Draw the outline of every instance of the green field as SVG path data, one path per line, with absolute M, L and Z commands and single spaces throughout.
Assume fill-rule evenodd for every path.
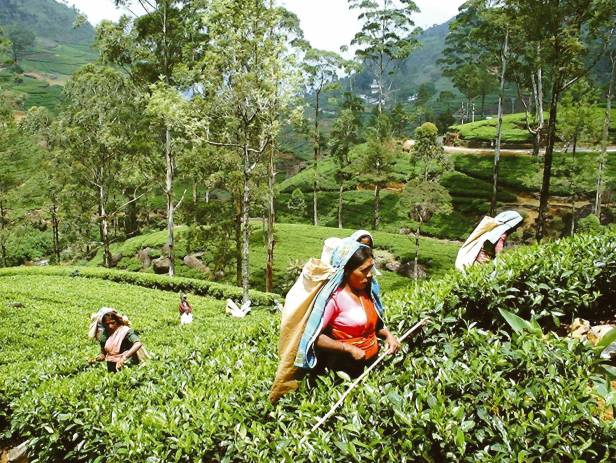
M 497 120 L 496 116 L 492 116 L 492 119 L 483 120 L 464 124 L 451 126 L 449 132 L 459 133 L 461 139 L 467 141 L 492 142 L 496 137 L 496 132 Z M 524 113 L 516 113 L 503 116 L 502 141 L 505 143 L 532 143 L 532 137 L 526 127 L 526 117 Z M 616 109 L 612 109 L 610 128 L 611 141 L 616 140 Z M 597 109 L 597 119 L 600 121 L 603 117 L 604 109 Z M 546 122 L 550 114 L 545 113 Z
M 280 223 L 276 225 L 275 239 L 276 243 L 274 258 L 274 290 L 283 295 L 293 282 L 301 265 L 311 257 L 320 257 L 324 239 L 334 236 L 341 237 L 350 236 L 355 230 Z M 458 243 L 422 237 L 420 247 L 420 261 L 430 276 L 439 276 L 452 268 L 459 245 Z M 139 263 L 135 256 L 138 251 L 146 247 L 152 248 L 154 256 L 159 256 L 162 247 L 166 241 L 166 230 L 139 236 L 111 246 L 112 254 L 121 254 L 125 257 L 119 263 L 119 268 L 131 270 L 139 270 Z M 255 221 L 251 238 L 250 257 L 251 287 L 262 290 L 265 286 L 265 273 L 266 251 L 262 229 L 259 223 Z M 410 261 L 414 256 L 414 239 L 401 235 L 378 231 L 374 235 L 376 248 L 390 251 L 399 261 Z M 414 283 L 409 278 L 384 270 L 380 280 L 385 291 L 406 287 Z M 184 226 L 179 226 L 176 233 L 175 256 L 184 256 L 187 252 L 186 234 L 188 229 Z M 203 278 L 202 274 L 185 266 L 179 258 L 177 262 L 177 274 L 183 276 Z M 99 267 L 102 263 L 102 250 L 88 265 Z M 235 275 L 228 275 L 225 281 L 232 283 Z M 208 256 L 204 255 L 204 261 L 208 264 Z
M 445 278 L 386 295 L 388 326 L 400 334 L 425 315 L 433 319 L 396 357 L 377 368 L 323 427 L 309 436 L 306 432 L 332 405 L 349 383 L 333 374 L 303 381 L 299 392 L 285 396 L 277 406 L 269 405 L 267 396 L 277 364 L 278 315 L 261 308 L 240 321 L 224 316 L 222 300 L 192 296 L 196 322 L 189 326 L 179 327 L 175 293 L 93 279 L 0 271 L 0 442 L 27 442 L 30 461 L 146 462 L 223 461 L 227 462 L 314 461 L 415 461 L 512 462 L 610 461 L 615 449 L 611 411 L 614 396 L 596 352 L 577 340 L 561 338 L 548 330 L 555 318 L 567 322 L 578 316 L 601 317 L 614 308 L 615 234 L 582 236 L 541 247 L 530 247 L 509 253 L 495 265 L 479 266 L 466 274 L 448 273 Z M 98 353 L 98 346 L 86 338 L 89 315 L 102 306 L 112 306 L 128 315 L 152 357 L 148 364 L 110 375 L 103 365 L 88 366 L 86 360 Z M 526 318 L 534 315 L 543 332 L 517 328 L 515 333 L 497 312 L 501 307 Z

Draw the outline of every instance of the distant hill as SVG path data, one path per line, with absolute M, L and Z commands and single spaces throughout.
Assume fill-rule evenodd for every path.
M 420 47 L 411 54 L 390 77 L 393 89 L 397 89 L 394 99 L 401 102 L 407 102 L 417 91 L 421 84 L 428 83 L 433 84 L 436 94 L 444 90 L 455 91 L 451 80 L 443 75 L 442 70 L 437 62 L 442 56 L 445 45 L 445 39 L 449 30 L 451 20 L 442 24 L 433 26 L 425 30 L 419 37 Z M 367 96 L 371 95 L 371 85 L 373 78 L 370 72 L 364 70 L 356 79 L 356 87 L 359 92 Z
M 73 25 L 78 14 L 76 10 L 54 0 L 0 0 L 0 25 L 14 24 L 32 31 L 39 37 L 61 43 L 76 43 L 80 45 L 91 44 L 94 39 L 94 29 L 88 22 L 76 29 Z
M 97 59 L 98 54 L 92 47 L 95 35 L 94 28 L 87 22 L 77 28 L 73 26 L 79 14 L 76 10 L 54 0 L 0 0 L 0 26 L 16 26 L 32 32 L 36 35 L 35 43 L 18 62 L 18 66 L 9 65 L 9 56 L 0 57 L 0 88 L 12 91 L 24 97 L 24 109 L 34 106 L 44 106 L 54 111 L 59 102 L 63 84 L 78 68 Z

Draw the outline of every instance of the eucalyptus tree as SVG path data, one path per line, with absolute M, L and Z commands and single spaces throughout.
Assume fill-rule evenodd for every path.
M 458 76 L 460 82 L 464 82 L 465 70 L 470 66 L 474 66 L 482 72 L 488 72 L 488 69 L 496 69 L 499 80 L 499 94 L 497 124 L 492 179 L 492 190 L 490 206 L 490 214 L 494 215 L 496 208 L 496 202 L 501 145 L 503 109 L 503 102 L 511 37 L 517 35 L 516 24 L 509 12 L 507 1 L 503 0 L 468 0 L 460 6 L 458 14 L 450 27 L 450 33 L 446 39 L 445 57 L 443 62 L 447 73 Z M 477 86 L 471 85 L 475 92 Z
M 43 173 L 44 183 L 41 187 L 45 192 L 49 202 L 49 209 L 52 227 L 53 250 L 55 261 L 59 263 L 61 250 L 60 239 L 60 198 L 66 185 L 66 175 L 62 166 L 62 150 L 57 142 L 60 137 L 57 123 L 47 108 L 41 107 L 31 107 L 19 124 L 21 130 L 36 137 L 47 155 L 43 158 L 41 169 Z
M 435 124 L 428 122 L 416 128 L 414 133 L 415 143 L 412 149 L 412 154 L 416 177 L 425 182 L 438 182 L 444 172 L 452 170 L 453 166 L 450 160 L 445 153 L 443 147 L 438 140 L 438 129 Z
M 9 212 L 11 208 L 12 195 L 13 191 L 19 183 L 19 177 L 17 161 L 13 147 L 16 130 L 14 114 L 14 110 L 17 109 L 16 101 L 10 93 L 0 91 L 0 166 L 3 166 L 0 170 L 0 255 L 1 263 L 3 267 L 7 266 L 7 250 L 6 245 L 11 223 L 9 216 Z
M 312 116 L 302 121 L 304 132 L 308 133 L 313 145 L 314 174 L 313 185 L 313 224 L 318 226 L 318 204 L 319 178 L 318 169 L 321 156 L 322 138 L 320 123 L 322 114 L 321 99 L 324 93 L 337 87 L 340 73 L 344 66 L 345 62 L 337 53 L 313 48 L 308 48 L 303 59 L 302 66 L 303 80 L 307 97 L 312 101 L 311 108 Z
M 385 106 L 388 92 L 387 79 L 398 65 L 409 56 L 414 49 L 418 47 L 417 36 L 420 30 L 414 27 L 413 14 L 420 11 L 413 0 L 348 0 L 350 8 L 358 11 L 358 18 L 362 28 L 352 39 L 351 45 L 356 47 L 355 56 L 369 68 L 376 78 L 378 99 L 377 103 L 378 113 L 382 112 Z
M 613 14 L 616 9 L 616 0 L 508 0 L 511 18 L 515 18 L 516 23 L 524 25 L 523 30 L 525 39 L 540 46 L 539 58 L 544 72 L 550 83 L 549 100 L 549 117 L 546 129 L 547 135 L 543 167 L 542 184 L 540 193 L 539 212 L 536 224 L 536 239 L 540 242 L 545 233 L 545 224 L 549 201 L 554 147 L 556 142 L 556 129 L 559 103 L 564 92 L 581 78 L 588 74 L 590 69 L 598 62 L 604 51 L 591 45 L 600 36 L 613 34 L 614 18 Z
M 569 191 L 571 199 L 571 211 L 572 215 L 570 232 L 571 236 L 575 233 L 576 215 L 576 201 L 579 195 L 583 193 L 577 180 L 581 172 L 581 167 L 576 159 L 578 142 L 592 142 L 596 135 L 596 110 L 595 91 L 585 79 L 581 79 L 564 94 L 561 103 L 558 125 L 558 135 L 565 145 L 565 152 L 571 147 L 571 158 L 566 172 L 569 177 Z
M 338 214 L 338 228 L 342 228 L 343 194 L 346 184 L 352 178 L 351 163 L 349 156 L 350 151 L 359 141 L 359 133 L 361 129 L 361 123 L 355 112 L 352 109 L 348 108 L 342 110 L 333 125 L 330 136 L 329 143 L 330 152 L 336 163 L 336 178 L 339 183 Z
M 187 0 L 152 0 L 138 1 L 139 5 L 127 0 L 114 0 L 116 6 L 123 6 L 131 12 L 134 17 L 124 16 L 116 23 L 103 21 L 97 29 L 96 43 L 101 52 L 101 56 L 104 62 L 112 63 L 119 66 L 129 74 L 134 83 L 150 94 L 156 88 L 161 93 L 161 85 L 168 87 L 167 94 L 188 89 L 191 83 L 184 71 L 201 56 L 206 42 L 203 36 L 203 30 L 195 26 L 199 21 L 199 16 L 192 8 L 194 2 Z M 175 275 L 174 258 L 174 213 L 177 208 L 174 193 L 176 158 L 174 139 L 178 126 L 158 125 L 159 143 L 165 159 L 165 171 L 164 190 L 166 201 L 167 229 L 167 243 L 170 276 Z M 171 117 L 165 117 L 156 122 L 172 122 Z
M 111 68 L 88 65 L 78 71 L 65 86 L 64 93 L 66 103 L 58 119 L 59 143 L 63 145 L 67 158 L 65 165 L 71 178 L 84 185 L 89 185 L 91 198 L 95 198 L 100 236 L 103 247 L 104 265 L 109 268 L 112 264 L 110 251 L 109 220 L 117 211 L 109 211 L 110 200 L 116 191 L 122 164 L 131 161 L 128 157 L 135 137 L 139 137 L 139 109 L 137 105 L 137 91 L 124 74 Z
M 367 141 L 366 146 L 361 155 L 356 166 L 355 174 L 360 181 L 374 187 L 373 229 L 378 229 L 380 225 L 380 191 L 393 181 L 398 180 L 398 176 L 395 171 L 396 156 L 400 153 L 392 136 L 391 124 L 387 113 L 377 113 L 371 126 L 366 130 L 367 136 Z
M 603 121 L 601 144 L 601 150 L 598 163 L 594 214 L 601 220 L 602 199 L 605 180 L 605 172 L 607 161 L 607 149 L 609 141 L 609 128 L 611 123 L 612 109 L 612 101 L 616 87 L 616 38 L 614 34 L 616 27 L 616 11 L 613 11 L 612 17 L 613 21 L 613 27 L 608 37 L 604 38 L 606 53 L 610 70 L 605 100 L 606 104 Z
M 283 58 L 287 44 L 287 36 L 283 31 L 286 18 L 282 10 L 263 0 L 246 2 L 237 0 L 219 0 L 210 4 L 205 19 L 204 27 L 208 32 L 209 44 L 202 61 L 199 65 L 203 78 L 198 84 L 202 97 L 196 102 L 200 107 L 205 127 L 204 143 L 237 151 L 241 159 L 241 221 L 242 243 L 241 258 L 243 298 L 245 304 L 249 299 L 249 258 L 251 189 L 256 170 L 266 156 L 266 151 L 277 134 L 279 122 L 274 115 L 281 106 L 281 89 L 288 90 L 279 83 L 286 82 L 290 68 L 284 65 Z

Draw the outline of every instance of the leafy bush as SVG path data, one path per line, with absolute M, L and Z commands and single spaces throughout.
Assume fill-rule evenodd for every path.
M 56 267 L 52 266 L 39 268 L 27 267 L 17 267 L 0 269 L 0 277 L 11 275 L 43 275 L 66 276 L 101 279 L 167 291 L 192 293 L 222 300 L 229 298 L 239 301 L 243 297 L 241 288 L 208 281 L 179 277 L 168 278 L 168 276 L 100 268 L 78 267 Z M 267 293 L 251 290 L 250 295 L 253 306 L 273 306 L 276 301 L 280 301 L 280 296 L 271 293 Z
M 298 392 L 284 397 L 275 408 L 266 399 L 276 366 L 278 316 L 261 310 L 240 321 L 226 319 L 216 301 L 194 297 L 195 324 L 178 327 L 175 294 L 100 280 L 22 273 L 0 279 L 0 409 L 4 411 L 5 437 L 27 437 L 32 461 L 223 461 L 227 462 L 314 461 L 539 462 L 610 461 L 616 450 L 613 421 L 607 418 L 615 398 L 591 385 L 600 362 L 594 352 L 576 340 L 560 338 L 554 334 L 511 333 L 497 309 L 504 308 L 521 315 L 533 314 L 541 320 L 596 314 L 616 300 L 616 232 L 587 236 L 507 252 L 493 264 L 470 269 L 466 274 L 452 273 L 409 290 L 386 294 L 387 325 L 399 334 L 426 315 L 433 321 L 403 347 L 403 353 L 383 362 L 325 425 L 300 443 L 317 418 L 325 414 L 348 383 L 334 375 L 307 378 Z M 148 366 L 107 376 L 103 367 L 84 367 L 83 350 L 97 351 L 83 338 L 88 311 L 111 300 L 130 317 L 154 357 Z M 8 309 L 8 301 L 24 301 L 25 309 Z
M 590 214 L 585 217 L 580 219 L 578 222 L 578 231 L 583 232 L 600 233 L 603 229 L 599 219 L 595 214 Z

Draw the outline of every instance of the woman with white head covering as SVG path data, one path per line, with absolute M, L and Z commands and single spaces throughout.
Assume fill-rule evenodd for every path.
M 467 267 L 476 263 L 485 263 L 491 261 L 501 252 L 508 237 L 521 223 L 523 219 L 521 215 L 515 211 L 504 211 L 493 218 L 488 216 L 484 217 L 477 227 L 473 231 L 458 253 L 455 265 L 457 269 L 462 271 Z

